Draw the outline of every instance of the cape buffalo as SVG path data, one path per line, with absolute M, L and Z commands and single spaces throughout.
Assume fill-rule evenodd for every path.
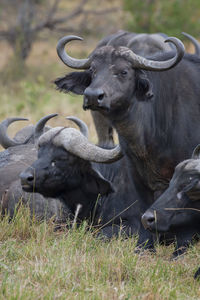
M 15 121 L 27 120 L 23 118 L 9 118 L 0 123 L 0 143 L 6 150 L 0 152 L 0 203 L 3 214 L 8 213 L 10 217 L 13 217 L 16 209 L 20 203 L 26 204 L 30 208 L 30 212 L 39 218 L 49 218 L 54 216 L 56 221 L 61 221 L 65 220 L 69 214 L 69 209 L 63 205 L 56 199 L 46 199 L 38 193 L 27 193 L 22 190 L 18 175 L 37 158 L 37 149 L 35 144 L 40 136 L 51 127 L 45 126 L 46 122 L 51 118 L 58 114 L 52 114 L 45 117 L 38 121 L 37 125 L 29 125 L 18 131 L 14 138 L 12 140 L 7 134 L 7 129 L 9 125 Z
M 70 119 L 76 122 L 81 129 L 81 132 L 73 128 L 68 128 L 58 127 L 50 130 L 39 138 L 38 159 L 27 169 L 20 176 L 23 189 L 28 192 L 35 191 L 49 197 L 56 197 L 63 201 L 69 207 L 73 214 L 76 214 L 77 207 L 81 207 L 78 216 L 78 220 L 88 219 L 94 225 L 100 227 L 100 234 L 109 238 L 120 233 L 124 233 L 129 236 L 135 234 L 139 234 L 138 245 L 149 248 L 153 247 L 151 234 L 144 230 L 141 224 L 140 217 L 145 208 L 145 204 L 139 200 L 135 187 L 127 171 L 127 161 L 125 157 L 120 160 L 121 154 L 118 146 L 109 150 L 98 147 L 88 142 L 87 135 L 87 128 L 85 124 L 75 117 L 70 117 Z
M 191 236 L 193 236 L 193 241 L 199 240 L 200 230 L 200 145 L 198 145 L 194 151 L 191 158 L 183 161 L 176 166 L 173 176 L 167 189 L 142 216 L 142 222 L 145 228 L 153 232 L 173 232 L 175 230 L 183 233 L 184 241 L 182 248 L 176 249 L 181 255 L 191 242 Z M 194 276 L 195 279 L 200 276 L 200 267 L 196 272 Z M 188 241 L 185 235 L 185 231 L 189 233 Z
M 190 237 L 193 236 L 197 237 L 200 233 L 200 146 L 197 146 L 194 151 L 191 158 L 183 161 L 176 166 L 175 171 L 169 184 L 169 187 L 165 191 L 142 216 L 142 222 L 145 228 L 150 230 L 152 232 L 169 232 L 178 231 L 184 233 L 185 242 L 184 244 L 186 248 L 190 241 Z M 188 232 L 189 236 L 188 241 L 185 237 L 185 232 Z M 179 249 L 180 254 L 184 249 Z

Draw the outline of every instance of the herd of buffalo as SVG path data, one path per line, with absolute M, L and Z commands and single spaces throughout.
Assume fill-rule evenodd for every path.
M 86 219 L 93 226 L 99 238 L 109 239 L 113 236 L 138 236 L 137 253 L 146 249 L 154 251 L 155 243 L 174 244 L 173 258 L 183 254 L 189 246 L 200 238 L 200 64 L 200 43 L 188 34 L 183 33 L 195 46 L 195 54 L 185 53 L 184 45 L 179 39 L 159 33 L 153 34 L 139 34 L 120 31 L 103 39 L 86 59 L 76 59 L 68 55 L 65 48 L 70 41 L 83 39 L 76 36 L 66 36 L 59 40 L 57 47 L 58 55 L 65 65 L 77 70 L 55 80 L 55 84 L 58 90 L 66 93 L 70 92 L 83 96 L 83 110 L 90 109 L 92 114 L 98 138 L 98 144 L 94 145 L 89 140 L 89 132 L 86 124 L 76 117 L 67 117 L 80 128 L 58 127 L 52 128 L 46 125 L 48 120 L 57 116 L 56 113 L 43 118 L 35 125 L 25 126 L 12 140 L 7 133 L 7 128 L 13 122 L 27 119 L 19 118 L 9 118 L 0 123 L 0 144 L 6 149 L 0 153 L 0 194 L 2 214 L 8 213 L 12 219 L 19 200 L 28 205 L 32 214 L 40 218 L 54 218 L 57 223 L 75 219 L 78 223 Z M 119 144 L 115 145 L 113 137 L 113 130 L 117 132 Z M 198 268 L 194 278 L 199 277 L 200 271 Z

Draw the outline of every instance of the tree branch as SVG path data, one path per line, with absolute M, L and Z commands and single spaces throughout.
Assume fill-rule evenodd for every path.
M 0 31 L 0 40 L 7 40 L 8 42 L 12 41 L 13 37 L 13 30 L 9 30 L 11 31 Z
M 60 24 L 68 21 L 79 15 L 83 12 L 83 8 L 89 0 L 82 0 L 79 4 L 71 13 L 66 15 L 66 16 L 59 18 L 57 18 L 53 19 L 54 16 L 58 7 L 60 0 L 55 0 L 55 2 L 49 12 L 46 19 L 41 23 L 33 28 L 33 31 L 39 31 L 46 27 L 47 28 L 52 29 L 58 24 Z M 57 7 L 55 11 L 53 7 Z
M 100 15 L 109 13 L 119 11 L 119 7 L 111 7 L 113 8 L 102 10 L 87 10 L 83 11 L 83 14 L 87 15 L 91 14 L 96 15 Z

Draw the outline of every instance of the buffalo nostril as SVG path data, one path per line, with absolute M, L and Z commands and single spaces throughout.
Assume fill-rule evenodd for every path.
M 155 216 L 154 211 L 146 211 L 143 215 L 141 219 L 143 225 L 145 229 L 150 228 L 152 227 L 150 226 L 153 226 L 156 220 Z
M 28 184 L 32 184 L 32 183 L 34 179 L 34 175 L 30 173 L 24 172 L 20 174 L 21 184 L 24 185 Z
M 34 178 L 34 176 L 30 175 L 27 177 L 27 181 L 30 182 L 32 182 Z
M 153 217 L 151 217 L 147 219 L 147 222 L 150 224 L 155 222 L 155 218 Z
M 104 91 L 100 88 L 89 88 L 89 87 L 85 89 L 84 94 L 84 103 L 87 104 L 91 105 L 92 104 L 97 104 L 97 101 L 101 101 L 104 97 Z
M 89 108 L 89 103 L 87 98 L 85 97 L 84 96 L 83 109 L 86 110 Z

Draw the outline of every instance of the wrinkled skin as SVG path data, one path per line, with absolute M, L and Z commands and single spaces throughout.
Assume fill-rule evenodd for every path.
M 21 173 L 21 183 L 24 190 L 30 192 L 33 190 L 40 193 L 45 196 L 58 198 L 65 203 L 69 207 L 73 214 L 75 214 L 78 204 L 81 204 L 81 209 L 78 215 L 78 220 L 88 219 L 91 224 L 99 226 L 99 234 L 110 239 L 113 235 L 125 234 L 127 236 L 131 236 L 135 234 L 139 234 L 138 246 L 143 246 L 147 248 L 153 248 L 152 237 L 142 226 L 140 220 L 141 215 L 145 208 L 141 205 L 133 183 L 131 183 L 126 167 L 126 162 L 125 158 L 117 162 L 110 164 L 92 164 L 81 159 L 71 154 L 61 147 L 56 147 L 50 142 L 40 146 L 38 153 L 38 160 L 35 161 L 30 168 Z M 119 168 L 122 171 L 118 172 Z

